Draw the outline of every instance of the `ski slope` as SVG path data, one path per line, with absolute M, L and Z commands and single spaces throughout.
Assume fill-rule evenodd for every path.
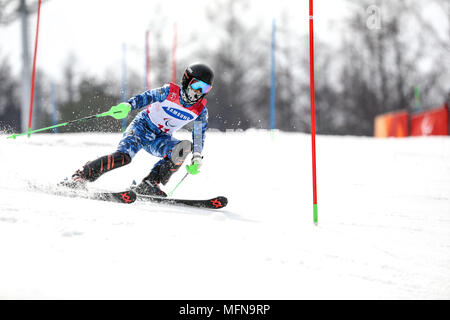
M 317 136 L 317 162 L 319 225 L 314 227 L 312 213 L 311 143 L 309 135 L 251 130 L 243 132 L 208 132 L 204 153 L 204 163 L 200 175 L 188 177 L 174 193 L 176 197 L 201 198 L 225 195 L 229 200 L 228 206 L 220 211 L 137 202 L 131 205 L 57 196 L 45 191 L 30 190 L 29 185 L 51 186 L 72 173 L 87 161 L 114 151 L 121 134 L 42 134 L 11 140 L 0 134 L 0 299 L 450 299 L 450 138 L 444 137 L 393 139 Z M 141 150 L 130 165 L 108 173 L 92 184 L 92 188 L 119 190 L 144 177 L 157 159 Z M 169 192 L 185 173 L 179 171 L 164 189 Z M 179 139 L 190 138 L 188 131 L 175 134 Z

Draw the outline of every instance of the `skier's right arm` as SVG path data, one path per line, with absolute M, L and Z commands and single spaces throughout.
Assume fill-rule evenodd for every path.
M 134 110 L 139 109 L 155 102 L 160 102 L 164 101 L 167 97 L 169 93 L 169 85 L 164 85 L 163 87 L 152 89 L 146 91 L 141 94 L 139 94 L 128 100 L 128 102 L 131 106 L 131 110 Z

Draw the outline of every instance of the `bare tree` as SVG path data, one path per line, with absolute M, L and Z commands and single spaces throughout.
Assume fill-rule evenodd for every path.
M 354 6 L 353 14 L 347 24 L 346 33 L 350 35 L 345 39 L 340 53 L 342 57 L 340 107 L 345 115 L 346 121 L 344 132 L 372 135 L 373 131 L 373 120 L 376 115 L 394 110 L 403 109 L 414 110 L 414 87 L 420 87 L 423 95 L 428 101 L 443 99 L 443 92 L 437 93 L 435 88 L 441 88 L 443 84 L 443 68 L 440 60 L 446 51 L 446 47 L 433 45 L 433 40 L 438 37 L 432 29 L 423 24 L 424 18 L 421 14 L 421 3 L 414 0 L 400 0 L 395 2 L 385 1 L 378 1 L 376 6 L 381 22 L 378 28 L 370 28 L 367 23 L 367 8 L 374 8 L 373 1 L 362 1 Z M 432 95 L 437 96 L 433 100 Z
M 268 65 L 269 49 L 261 50 L 258 27 L 247 23 L 245 14 L 249 9 L 249 3 L 244 0 L 223 0 L 214 3 L 209 10 L 208 17 L 218 42 L 217 47 L 201 55 L 205 61 L 209 62 L 215 71 L 214 88 L 208 97 L 210 114 L 210 126 L 219 129 L 247 129 L 253 125 L 261 115 L 259 111 L 263 108 L 268 108 L 269 104 L 267 87 L 268 73 L 264 66 Z M 264 105 L 260 105 L 255 99 L 258 94 L 268 98 Z
M 1 61 L 0 62 L 0 130 L 6 130 L 4 129 L 12 130 L 18 132 L 21 126 L 20 121 L 21 118 L 20 101 L 17 88 L 17 80 L 13 78 L 9 63 L 6 59 Z

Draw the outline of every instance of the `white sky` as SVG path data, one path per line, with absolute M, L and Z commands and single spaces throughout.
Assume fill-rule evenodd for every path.
M 144 67 L 144 34 L 152 18 L 158 16 L 157 5 L 158 1 L 128 0 L 51 0 L 42 5 L 41 12 L 37 66 L 58 81 L 70 51 L 76 55 L 78 66 L 91 74 L 104 75 L 107 69 L 116 68 L 119 75 L 121 67 L 122 43 L 127 43 L 127 62 L 130 68 L 136 69 Z M 209 32 L 202 24 L 204 17 L 202 10 L 210 1 L 198 0 L 194 2 L 180 0 L 164 1 L 164 11 L 171 12 L 171 21 L 167 21 L 167 28 L 172 31 L 175 20 L 178 25 L 178 39 L 181 44 L 190 33 Z M 249 0 L 258 4 L 259 13 L 254 12 L 248 13 L 249 19 L 256 15 L 266 17 L 266 22 L 269 27 L 273 17 L 278 18 L 283 8 L 288 8 L 294 17 L 298 17 L 299 35 L 308 34 L 308 1 L 290 0 L 267 1 Z M 7 27 L 0 25 L 0 58 L 7 57 L 16 75 L 20 72 L 21 60 L 21 38 L 20 19 Z M 332 36 L 330 21 L 338 19 L 345 11 L 344 0 L 315 0 L 315 35 L 323 40 Z M 36 24 L 36 15 L 29 20 L 30 54 L 33 55 Z M 172 42 L 172 37 L 167 37 L 168 47 Z M 180 53 L 183 49 L 180 44 L 178 51 Z

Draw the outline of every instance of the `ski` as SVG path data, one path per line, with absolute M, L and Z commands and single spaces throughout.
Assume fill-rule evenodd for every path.
M 214 198 L 208 199 L 188 199 L 172 198 L 153 196 L 137 194 L 137 199 L 141 201 L 146 201 L 166 204 L 177 205 L 183 205 L 201 208 L 215 209 L 219 209 L 225 207 L 228 202 L 227 198 L 223 196 L 219 196 Z
M 73 189 L 63 190 L 59 189 L 51 193 L 61 196 L 76 198 L 82 198 L 86 199 L 106 201 L 119 203 L 130 204 L 136 201 L 137 197 L 136 193 L 131 190 L 125 190 L 120 192 L 106 191 L 99 191 L 79 190 Z
M 114 191 L 100 190 L 89 190 L 85 188 L 75 188 L 67 186 L 60 184 L 56 185 L 35 184 L 37 183 L 28 182 L 28 186 L 29 190 L 37 191 L 55 195 L 73 198 L 80 198 L 106 201 L 130 204 L 136 201 L 137 197 L 136 193 L 131 190 L 125 190 L 118 192 Z
M 90 190 L 83 185 L 78 185 L 74 183 L 69 178 L 65 178 L 62 182 L 58 183 L 55 190 L 54 188 L 48 188 L 47 191 L 54 194 L 62 196 L 73 197 L 114 202 L 130 204 L 136 201 L 137 197 L 136 193 L 132 190 L 128 189 L 119 192 L 115 191 L 103 190 L 99 189 L 95 190 Z

